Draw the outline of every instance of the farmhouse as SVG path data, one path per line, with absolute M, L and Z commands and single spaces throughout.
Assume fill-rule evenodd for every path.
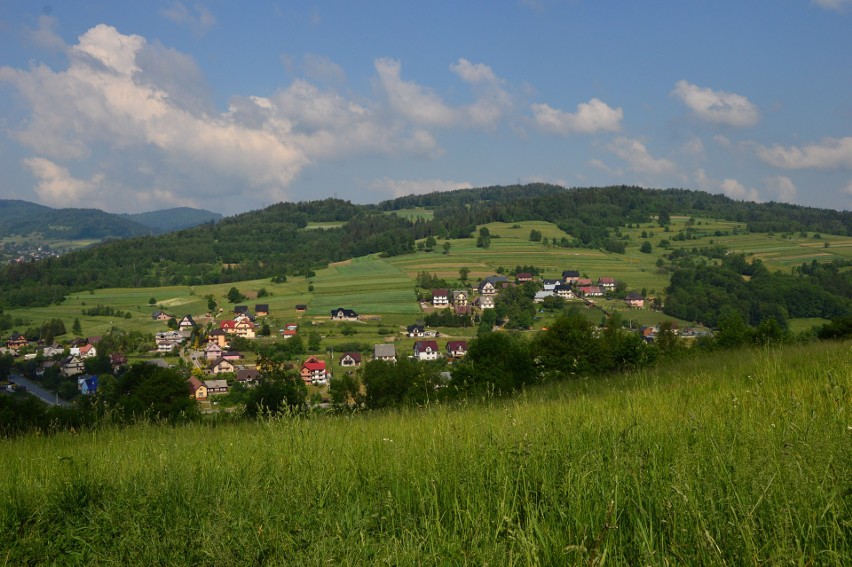
M 188 379 L 188 386 L 191 397 L 197 400 L 206 400 L 208 395 L 207 388 L 197 377 L 193 376 Z
M 78 390 L 84 395 L 93 395 L 97 392 L 98 382 L 98 377 L 93 375 L 85 375 L 77 378 Z
M 208 344 L 216 344 L 220 347 L 226 347 L 228 344 L 227 331 L 223 328 L 215 329 L 209 332 L 207 338 Z
M 191 315 L 187 314 L 178 322 L 178 327 L 181 331 L 186 330 L 191 331 L 196 325 L 196 324 Z
M 469 302 L 469 296 L 467 290 L 452 290 L 452 302 L 454 306 L 459 307 L 467 306 Z
M 422 325 L 415 324 L 407 326 L 407 337 L 421 337 L 425 335 L 425 327 Z
M 432 303 L 434 307 L 445 307 L 449 305 L 449 289 L 433 289 L 432 292 Z
M 396 362 L 396 358 L 395 347 L 393 344 L 375 344 L 373 351 L 373 360 L 380 360 L 387 361 Z
M 236 375 L 236 381 L 247 386 L 252 386 L 258 381 L 260 377 L 260 371 L 256 368 L 242 368 L 237 370 Z
M 580 272 L 576 270 L 566 270 L 562 272 L 562 278 L 563 282 L 568 283 L 575 283 L 580 277 Z
M 483 309 L 487 309 L 494 308 L 494 295 L 481 295 L 474 300 L 474 306 Z
M 627 294 L 625 298 L 625 303 L 630 307 L 640 308 L 644 308 L 644 300 L 643 296 L 639 293 L 634 291 Z
M 7 339 L 6 344 L 7 348 L 15 350 L 27 346 L 28 342 L 25 336 L 18 333 L 12 333 L 12 335 Z
M 524 283 L 533 281 L 533 273 L 522 272 L 516 274 L 516 283 Z
M 268 304 L 255 304 L 255 315 L 258 317 L 268 316 L 269 312 L 269 308 Z
M 357 321 L 359 317 L 357 313 L 353 310 L 340 307 L 336 309 L 331 311 L 331 319 L 339 321 Z
M 568 299 L 573 299 L 575 296 L 571 285 L 567 284 L 558 284 L 554 289 L 554 291 L 557 296 L 567 300 Z
M 217 343 L 213 342 L 208 344 L 204 351 L 206 359 L 211 361 L 216 360 L 222 356 L 223 350 L 221 346 Z
M 167 321 L 173 318 L 173 316 L 162 311 L 154 311 L 152 314 L 152 319 L 162 321 Z
M 342 355 L 339 360 L 339 364 L 343 367 L 360 367 L 361 363 L 361 354 L 356 352 L 347 352 Z
M 228 393 L 229 389 L 228 385 L 226 380 L 222 379 L 216 379 L 214 380 L 207 380 L 203 382 L 203 384 L 207 391 L 207 395 L 220 394 L 224 394 Z
M 236 370 L 234 366 L 230 361 L 220 357 L 211 363 L 208 368 L 208 371 L 213 374 L 232 373 Z
M 598 286 L 604 291 L 611 291 L 615 290 L 616 282 L 614 278 L 606 276 L 598 277 Z
M 60 361 L 60 371 L 64 376 L 69 377 L 83 373 L 84 369 L 84 363 L 78 356 L 69 356 Z
M 417 341 L 414 346 L 414 357 L 420 360 L 437 360 L 439 356 L 439 348 L 436 341 L 428 340 L 430 341 Z
M 303 362 L 300 373 L 301 378 L 305 383 L 324 384 L 328 378 L 325 361 L 323 361 L 314 356 L 311 356 Z
M 448 341 L 446 346 L 447 356 L 455 358 L 459 358 L 464 356 L 466 354 L 468 346 L 466 341 Z

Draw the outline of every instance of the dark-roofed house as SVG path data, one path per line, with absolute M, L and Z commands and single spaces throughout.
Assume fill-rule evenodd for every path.
M 407 337 L 420 337 L 424 336 L 425 327 L 421 325 L 414 324 L 407 327 Z
M 353 321 L 358 320 L 358 314 L 353 310 L 340 307 L 331 311 L 331 319 L 341 321 Z
M 458 358 L 462 357 L 466 354 L 468 346 L 466 341 L 448 341 L 446 348 L 448 357 Z
M 439 356 L 439 350 L 438 343 L 433 340 L 429 340 L 425 341 L 417 341 L 414 346 L 414 357 L 420 360 L 437 360 Z
M 625 302 L 628 306 L 633 307 L 640 308 L 644 308 L 644 297 L 639 293 L 634 291 L 629 293 L 625 297 Z
M 235 371 L 234 365 L 229 361 L 225 359 L 220 357 L 211 363 L 208 368 L 209 372 L 216 374 L 227 373 L 231 373 Z
M 236 314 L 248 314 L 249 310 L 247 305 L 235 305 L 233 311 Z
M 28 345 L 26 337 L 18 333 L 12 333 L 10 337 L 7 339 L 6 344 L 7 348 L 15 350 L 22 348 Z
M 190 394 L 190 397 L 194 398 L 197 400 L 206 400 L 208 395 L 206 387 L 197 377 L 193 376 L 187 381 Z
M 360 353 L 356 352 L 347 352 L 342 355 L 339 361 L 339 364 L 344 367 L 360 367 L 362 358 Z
M 580 272 L 576 270 L 564 270 L 562 273 L 562 278 L 563 282 L 568 283 L 573 283 L 577 281 L 580 277 Z
M 154 311 L 152 314 L 152 319 L 157 320 L 163 321 L 167 321 L 173 318 L 173 316 L 162 311 Z
M 452 304 L 458 307 L 461 306 L 467 306 L 469 302 L 469 296 L 467 290 L 452 290 Z
M 533 281 L 533 273 L 522 272 L 516 274 L 516 283 L 524 283 Z
M 255 312 L 256 316 L 260 317 L 263 316 L 267 316 L 269 313 L 269 308 L 268 304 L 259 304 L 255 305 Z
M 432 289 L 432 303 L 434 307 L 445 307 L 449 305 L 449 289 Z
M 178 326 L 180 330 L 192 330 L 196 325 L 195 321 L 193 320 L 192 316 L 187 314 L 179 322 Z
M 305 311 L 309 308 L 308 307 L 306 304 L 296 304 L 295 306 L 295 310 L 298 311 L 304 312 Z
M 386 344 L 378 344 L 374 345 L 373 354 L 373 360 L 379 360 L 395 362 L 396 360 L 395 346 L 392 344 Z
M 260 371 L 256 368 L 242 368 L 237 370 L 236 377 L 236 381 L 245 385 L 248 386 L 254 385 L 260 377 Z

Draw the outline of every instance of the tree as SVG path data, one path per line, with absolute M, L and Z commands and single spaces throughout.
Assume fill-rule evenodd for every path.
M 669 212 L 665 209 L 662 209 L 658 214 L 658 222 L 660 226 L 668 225 L 671 221 Z
M 354 409 L 362 405 L 364 401 L 361 392 L 361 383 L 356 374 L 345 373 L 339 376 L 335 375 L 329 385 L 329 397 L 334 408 L 339 410 L 348 409 Z
M 431 252 L 435 247 L 436 245 L 436 241 L 434 237 L 430 235 L 431 236 L 428 236 L 425 242 L 425 248 L 427 252 Z
M 258 366 L 260 374 L 257 386 L 249 391 L 244 412 L 246 416 L 253 418 L 276 415 L 288 411 L 298 410 L 304 406 L 307 393 L 307 388 L 297 373 L 286 371 L 283 363 L 272 361 L 268 359 L 261 359 Z
M 75 318 L 72 327 L 72 332 L 76 334 L 77 335 L 81 335 L 82 333 L 82 329 L 81 324 L 78 318 Z
M 442 247 L 444 251 L 443 253 L 448 255 L 451 248 L 451 243 L 448 241 L 447 241 L 443 243 Z
M 178 329 L 178 323 L 175 318 L 176 317 L 171 317 L 167 322 L 167 327 L 170 329 L 174 330 Z
M 479 231 L 479 235 L 477 241 L 476 246 L 480 248 L 489 248 L 491 239 L 489 229 L 486 227 L 481 227 Z
M 151 305 L 155 305 L 156 303 L 156 298 L 154 297 L 152 297 L 148 300 L 148 304 Z
M 207 307 L 209 312 L 213 313 L 216 309 L 218 305 L 217 306 L 217 302 L 215 299 L 212 295 L 208 295 L 207 298 Z
M 471 342 L 463 362 L 459 364 L 459 371 L 454 373 L 454 379 L 467 383 L 467 387 L 473 390 L 493 389 L 503 393 L 508 393 L 535 380 L 534 365 L 530 347 L 520 334 L 499 332 L 481 335 Z
M 320 351 L 321 347 L 321 340 L 322 338 L 319 332 L 315 331 L 311 331 L 308 336 L 308 343 L 307 348 L 309 352 L 316 352 Z
M 460 279 L 462 282 L 466 282 L 468 278 L 470 271 L 471 270 L 467 267 L 463 267 L 459 269 L 459 273 Z
M 640 252 L 648 254 L 652 252 L 653 247 L 649 241 L 644 241 L 646 242 L 643 242 L 640 248 Z
M 171 422 L 181 421 L 197 417 L 198 411 L 196 402 L 188 396 L 187 382 L 177 369 L 163 368 L 150 364 L 138 363 L 133 365 L 119 379 L 112 399 L 104 400 L 117 406 L 126 419 L 131 420 L 142 418 L 165 419 Z
M 538 242 L 542 240 L 542 233 L 536 229 L 532 229 L 529 236 L 529 240 L 534 242 Z
M 263 298 L 268 296 L 269 294 L 266 288 L 264 287 L 263 287 L 258 290 L 257 294 L 257 298 Z
M 237 303 L 245 299 L 245 296 L 235 287 L 231 287 L 227 294 L 227 298 L 230 303 Z

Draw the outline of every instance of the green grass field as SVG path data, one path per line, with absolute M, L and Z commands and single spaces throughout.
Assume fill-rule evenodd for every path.
M 852 424 L 852 346 L 849 342 L 711 355 L 652 371 L 531 388 L 513 400 L 485 398 L 464 403 L 365 415 L 280 419 L 250 423 L 195 424 L 175 427 L 146 424 L 120 429 L 107 425 L 95 430 L 2 440 L 0 498 L 1 556 L 5 565 L 75 564 L 96 565 L 394 564 L 553 565 L 577 564 L 708 565 L 740 564 L 845 565 L 852 563 Z

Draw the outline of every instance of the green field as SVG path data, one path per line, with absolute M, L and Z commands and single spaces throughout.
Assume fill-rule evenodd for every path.
M 851 427 L 852 346 L 849 342 L 710 355 L 650 371 L 531 388 L 513 400 L 485 399 L 368 415 L 282 418 L 266 421 L 176 426 L 144 424 L 122 429 L 105 425 L 91 431 L 37 435 L 2 441 L 0 499 L 3 562 L 7 565 L 68 564 L 101 565 L 391 564 L 554 565 L 576 564 L 707 565 L 741 564 L 844 565 L 852 564 L 852 431 Z

